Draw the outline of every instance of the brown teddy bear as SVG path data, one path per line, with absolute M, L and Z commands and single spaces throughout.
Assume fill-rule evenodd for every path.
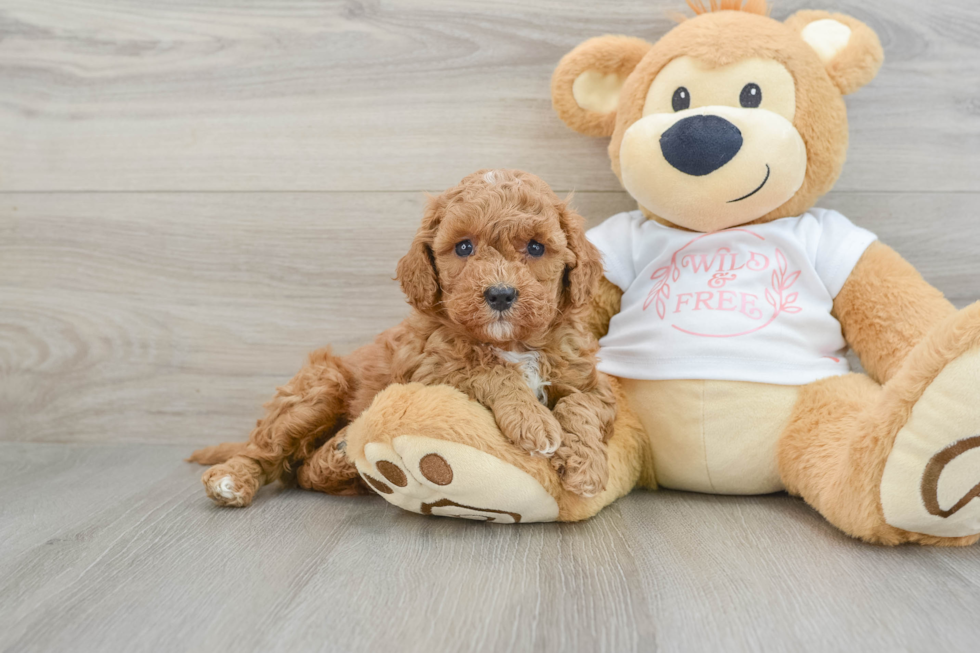
M 873 80 L 884 57 L 878 39 L 867 26 L 847 16 L 804 10 L 782 23 L 769 18 L 763 0 L 712 0 L 710 9 L 690 1 L 696 13 L 655 43 L 611 35 L 586 41 L 562 59 L 552 79 L 553 104 L 564 123 L 584 134 L 609 137 L 612 168 L 641 209 L 611 218 L 589 234 L 604 255 L 607 279 L 593 306 L 593 324 L 601 340 L 600 369 L 611 374 L 621 409 L 608 445 L 609 481 L 605 492 L 588 499 L 567 492 L 545 457 L 529 457 L 500 434 L 490 412 L 447 386 L 391 385 L 347 430 L 346 452 L 361 474 L 391 481 L 378 491 L 388 502 L 416 512 L 509 522 L 583 519 L 640 484 L 714 493 L 755 494 L 785 490 L 801 496 L 840 530 L 870 542 L 970 545 L 980 536 L 980 363 L 980 304 L 958 312 L 899 255 L 834 211 L 811 208 L 839 177 L 849 139 L 843 97 Z M 850 374 L 843 354 L 849 346 L 858 354 L 868 374 Z

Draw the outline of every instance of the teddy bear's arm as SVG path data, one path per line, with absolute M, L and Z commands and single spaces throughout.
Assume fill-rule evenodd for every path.
M 611 318 L 620 311 L 621 300 L 623 293 L 621 289 L 602 276 L 597 290 L 592 298 L 588 322 L 589 330 L 597 340 L 607 334 Z
M 888 246 L 875 241 L 865 252 L 834 301 L 833 314 L 840 321 L 844 338 L 859 357 L 867 373 L 879 383 L 885 383 L 894 375 L 909 352 L 940 322 L 954 313 L 955 309 L 940 291 L 928 284 L 914 267 Z

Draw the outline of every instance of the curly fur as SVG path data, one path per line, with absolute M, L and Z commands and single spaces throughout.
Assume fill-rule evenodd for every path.
M 537 177 L 520 171 L 483 170 L 466 177 L 459 185 L 430 200 L 421 225 L 407 255 L 398 263 L 397 276 L 413 310 L 405 322 L 379 335 L 374 342 L 344 357 L 334 356 L 328 348 L 314 352 L 299 373 L 276 393 L 245 445 L 226 444 L 197 451 L 189 460 L 204 463 L 222 462 L 206 472 L 203 480 L 211 498 L 224 505 L 248 505 L 258 486 L 288 476 L 330 436 L 334 436 L 309 468 L 298 468 L 299 485 L 337 494 L 353 494 L 367 490 L 342 452 L 343 434 L 333 434 L 363 412 L 379 392 L 392 383 L 449 384 L 491 409 L 502 432 L 525 450 L 548 456 L 567 488 L 584 495 L 596 495 L 605 488 L 607 477 L 605 442 L 616 416 L 615 396 L 607 380 L 596 372 L 596 344 L 588 329 L 589 301 L 603 275 L 599 252 L 585 239 L 584 222 Z M 537 351 L 540 375 L 548 382 L 546 407 L 532 393 L 519 365 L 505 361 L 500 352 Z M 518 289 L 518 300 L 503 314 L 491 309 L 483 297 L 486 288 L 503 283 Z M 535 258 L 526 253 L 527 242 L 533 239 L 545 245 L 545 255 Z M 473 242 L 473 255 L 464 258 L 455 254 L 455 245 L 464 239 Z M 235 483 L 234 497 L 221 483 L 227 476 Z

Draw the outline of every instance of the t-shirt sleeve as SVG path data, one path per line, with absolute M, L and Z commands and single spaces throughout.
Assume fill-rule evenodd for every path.
M 634 220 L 631 213 L 622 213 L 611 217 L 601 224 L 587 232 L 587 238 L 598 248 L 602 255 L 606 278 L 625 292 L 635 279 L 636 275 L 633 257 L 633 244 Z
M 866 249 L 877 239 L 876 235 L 865 229 L 856 226 L 841 214 L 835 211 L 826 210 L 814 213 L 821 226 L 818 246 L 816 252 L 814 265 L 818 275 L 833 298 L 837 296 Z

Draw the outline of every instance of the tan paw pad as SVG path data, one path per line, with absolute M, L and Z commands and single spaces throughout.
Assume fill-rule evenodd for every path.
M 354 461 L 361 475 L 385 500 L 406 510 L 426 515 L 444 516 L 499 523 L 523 523 L 555 520 L 558 515 L 558 504 L 538 481 L 525 472 L 491 455 L 462 444 L 420 436 L 397 436 L 391 444 L 371 442 L 364 447 L 365 460 Z

